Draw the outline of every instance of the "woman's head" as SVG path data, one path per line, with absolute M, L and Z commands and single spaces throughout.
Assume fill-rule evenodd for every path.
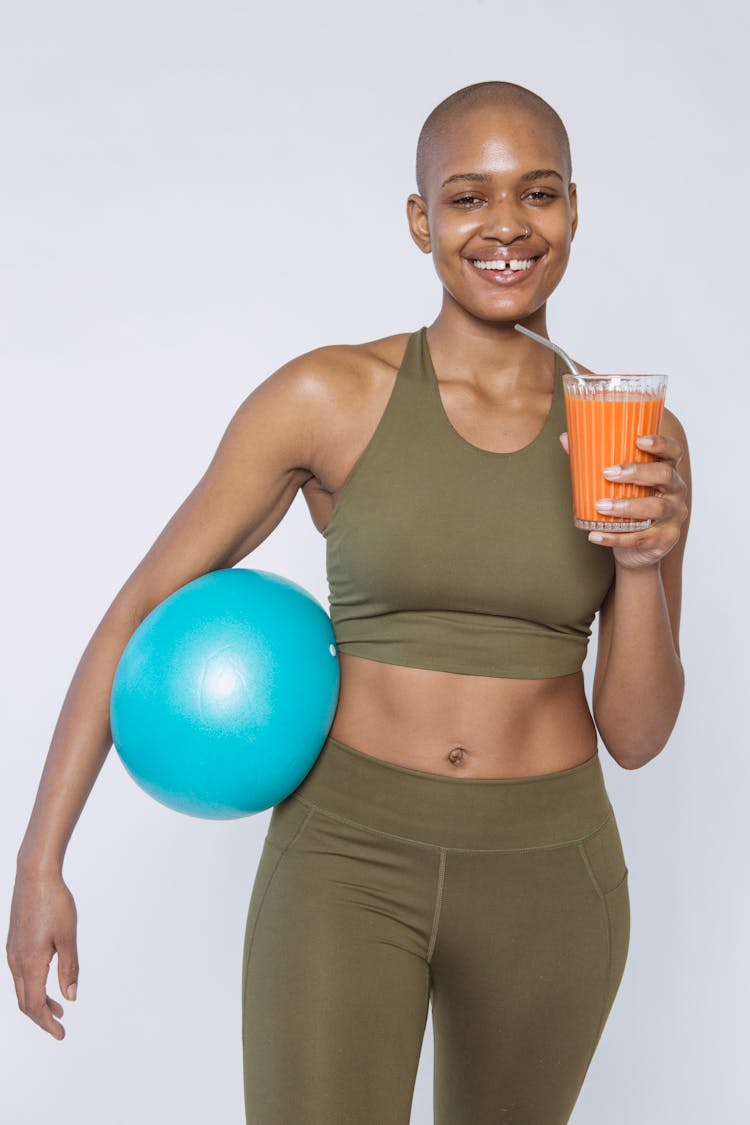
M 412 236 L 424 253 L 431 253 L 447 297 L 480 319 L 516 320 L 530 315 L 543 305 L 564 274 L 577 222 L 576 184 L 571 183 L 571 158 L 567 132 L 557 113 L 538 94 L 512 83 L 490 80 L 460 89 L 436 106 L 423 124 L 417 146 L 416 172 L 418 193 L 408 196 L 407 209 Z M 538 258 L 531 270 L 494 270 L 475 267 L 474 261 L 517 260 Z

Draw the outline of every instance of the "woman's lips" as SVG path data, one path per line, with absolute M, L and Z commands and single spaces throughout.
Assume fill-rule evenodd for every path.
M 483 269 L 474 265 L 472 260 L 467 260 L 470 268 L 474 274 L 484 279 L 489 283 L 498 286 L 517 285 L 534 273 L 542 255 L 536 259 L 531 267 L 513 270 L 507 264 L 503 270 Z

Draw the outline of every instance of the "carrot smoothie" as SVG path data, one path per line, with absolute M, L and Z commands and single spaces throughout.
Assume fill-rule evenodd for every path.
M 606 497 L 616 499 L 654 495 L 652 487 L 608 480 L 603 474 L 604 467 L 630 462 L 655 461 L 658 457 L 636 447 L 636 437 L 660 433 L 667 379 L 667 375 L 575 375 L 564 373 L 563 378 L 566 408 L 575 526 L 587 530 L 626 531 L 647 528 L 652 521 L 604 515 L 596 510 L 596 501 Z

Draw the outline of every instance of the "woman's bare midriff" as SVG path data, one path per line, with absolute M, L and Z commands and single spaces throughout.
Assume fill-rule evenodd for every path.
M 339 652 L 341 688 L 330 736 L 364 753 L 409 768 L 451 777 L 484 778 L 520 777 L 569 769 L 592 757 L 597 747 L 597 732 L 585 697 L 582 673 L 540 680 L 524 680 L 459 674 L 386 664 Z

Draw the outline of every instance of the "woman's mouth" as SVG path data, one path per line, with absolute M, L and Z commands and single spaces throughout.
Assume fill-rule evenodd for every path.
M 520 259 L 499 259 L 493 260 L 469 259 L 474 270 L 492 284 L 498 285 L 517 285 L 535 271 L 536 264 L 543 255 L 540 255 L 532 258 Z

